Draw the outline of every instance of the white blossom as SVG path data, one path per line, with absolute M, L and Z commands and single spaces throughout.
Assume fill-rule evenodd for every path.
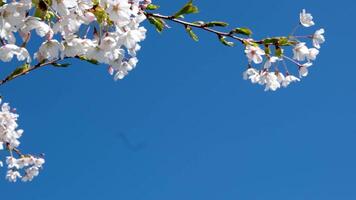
M 320 44 L 324 43 L 325 42 L 325 38 L 323 34 L 325 33 L 325 30 L 324 29 L 320 29 L 316 31 L 313 36 L 313 46 L 316 48 L 320 49 Z
M 310 62 L 308 62 L 300 66 L 299 71 L 300 78 L 301 77 L 306 77 L 308 74 L 309 73 L 308 69 L 311 65 L 312 67 L 312 63 Z
M 263 59 L 263 57 L 261 56 L 265 55 L 265 51 L 260 48 L 259 46 L 247 45 L 245 51 L 246 55 L 249 60 L 249 61 L 253 61 L 255 64 L 259 64 L 262 63 Z
M 306 46 L 304 42 L 300 42 L 302 43 L 298 43 L 294 48 L 293 51 L 294 55 L 293 59 L 297 60 L 298 61 L 304 61 L 306 58 L 308 54 L 309 56 L 309 50 L 307 46 Z
M 36 57 L 40 62 L 44 60 L 52 61 L 60 58 L 60 56 L 64 50 L 64 49 L 63 45 L 56 40 L 48 40 L 41 44 L 41 45 L 38 52 L 36 53 Z
M 300 80 L 300 79 L 292 75 L 287 75 L 283 81 L 282 84 L 283 87 L 287 87 L 290 83 L 295 82 L 299 82 Z
M 6 179 L 11 182 L 16 182 L 18 178 L 21 178 L 22 177 L 18 171 L 14 170 L 8 170 L 6 175 Z
M 306 13 L 306 11 L 304 8 L 300 14 L 300 21 L 301 25 L 303 25 L 305 27 L 309 27 L 314 25 L 315 23 L 313 22 L 313 18 L 311 14 L 310 13 Z
M 310 47 L 309 52 L 306 56 L 308 60 L 315 60 L 318 54 L 319 54 L 319 50 L 315 48 L 311 48 Z
M 28 62 L 32 61 L 31 60 L 29 53 L 26 48 L 15 46 L 17 45 L 11 44 L 7 44 L 1 47 L 0 48 L 0 60 L 2 60 L 4 62 L 10 62 L 13 58 L 15 55 L 19 61 L 23 61 L 25 60 Z
M 268 57 L 268 58 L 266 62 L 265 61 L 264 67 L 265 69 L 269 69 L 272 65 L 272 63 L 274 63 L 278 61 L 279 59 L 279 58 L 275 56 L 272 56 Z

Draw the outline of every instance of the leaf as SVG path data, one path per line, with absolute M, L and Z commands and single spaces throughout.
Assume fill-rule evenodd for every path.
M 150 4 L 145 8 L 148 10 L 157 10 L 160 6 L 152 4 Z
M 209 22 L 204 25 L 207 27 L 217 27 L 215 26 L 221 27 L 225 27 L 229 25 L 228 23 L 219 21 L 211 21 L 213 22 Z
M 198 13 L 199 11 L 198 7 L 194 6 L 193 4 L 193 0 L 191 0 L 181 8 L 178 12 L 173 15 L 174 18 L 178 18 L 186 14 Z
M 79 56 L 76 58 L 80 58 L 79 59 L 90 63 L 96 65 L 100 64 L 99 63 L 98 61 L 93 59 L 89 59 L 83 56 Z
M 162 32 L 165 26 L 164 24 L 165 24 L 163 20 L 162 19 L 150 16 L 148 18 L 149 22 L 155 26 L 157 31 L 160 33 Z
M 279 38 L 267 38 L 263 40 L 263 43 L 266 45 L 274 44 L 272 45 L 277 44 L 278 44 Z
M 236 28 L 232 30 L 231 33 L 238 34 L 247 35 L 245 36 L 250 36 L 252 35 L 252 31 L 250 29 L 246 28 Z
M 281 57 L 283 56 L 283 49 L 277 46 L 275 51 L 275 55 L 280 58 Z
M 234 43 L 226 40 L 226 37 L 222 36 L 219 36 L 219 38 L 220 42 L 226 46 L 233 47 L 234 45 Z
M 64 64 L 56 63 L 52 63 L 52 64 L 54 67 L 65 68 L 70 66 L 72 64 L 68 63 L 62 63 Z
M 28 63 L 25 64 L 17 68 L 9 75 L 7 79 L 10 80 L 11 80 L 17 76 L 28 71 L 30 66 L 29 65 Z
M 198 36 L 194 33 L 191 27 L 192 26 L 186 26 L 186 30 L 191 38 L 195 41 L 198 42 L 199 40 Z

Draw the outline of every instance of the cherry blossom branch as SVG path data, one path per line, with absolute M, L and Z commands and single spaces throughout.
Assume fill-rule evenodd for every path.
M 203 23 L 202 24 L 185 21 L 181 19 L 175 18 L 174 16 L 160 15 L 162 14 L 152 13 L 148 13 L 146 12 L 145 14 L 148 18 L 153 17 L 166 20 L 180 24 L 184 25 L 186 27 L 192 27 L 196 28 L 212 33 L 216 34 L 219 38 L 224 36 L 227 37 L 234 39 L 242 43 L 244 43 L 244 42 L 246 39 L 234 35 L 234 32 L 230 31 L 231 32 L 224 32 L 216 30 L 207 26 L 207 24 Z M 260 44 L 263 42 L 259 41 L 254 41 L 252 42 Z
M 10 74 L 4 79 L 0 81 L 0 86 L 1 86 L 15 79 L 28 74 L 33 71 L 44 67 L 46 66 L 53 65 L 61 65 L 57 63 L 59 62 L 70 58 L 74 58 L 82 60 L 84 59 L 76 55 L 76 57 L 64 57 L 62 60 L 61 58 L 50 61 L 39 63 L 31 67 L 28 67 L 24 69 L 20 72 L 15 75 Z
M 60 60 L 54 60 L 56 61 L 52 61 L 43 63 L 39 63 L 34 66 L 30 67 L 15 75 L 14 76 L 10 75 L 8 76 L 4 79 L 0 81 L 0 85 L 2 85 L 10 81 L 25 75 L 29 73 L 30 73 L 30 72 L 43 67 L 46 66 L 53 64 L 59 61 Z

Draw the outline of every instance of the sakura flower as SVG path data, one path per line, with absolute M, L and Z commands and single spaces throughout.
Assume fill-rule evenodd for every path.
M 278 78 L 274 72 L 267 72 L 267 71 L 262 74 L 259 84 L 261 85 L 265 85 L 265 91 L 270 91 L 268 90 L 275 91 L 279 88 L 280 88 L 280 83 L 278 82 Z
M 131 4 L 126 0 L 118 0 L 114 1 L 110 0 L 111 1 L 107 1 L 107 7 L 106 11 L 109 15 L 110 19 L 115 22 L 118 26 L 122 27 L 128 25 L 130 22 L 132 13 L 131 8 Z
M 6 175 L 6 179 L 11 182 L 16 182 L 18 178 L 21 178 L 21 176 L 19 172 L 14 170 L 8 170 L 7 174 Z
M 76 8 L 77 4 L 77 1 L 71 0 L 53 0 L 52 3 L 52 8 L 56 11 L 57 11 L 60 16 L 66 16 L 70 14 L 70 9 Z
M 262 56 L 265 55 L 265 51 L 260 48 L 259 46 L 247 45 L 245 51 L 246 55 L 249 60 L 249 61 L 253 61 L 255 64 L 259 64 L 262 63 L 263 59 Z
M 309 52 L 306 56 L 308 60 L 315 60 L 318 54 L 319 54 L 319 50 L 315 48 L 311 48 L 310 47 Z
M 9 169 L 14 168 L 19 169 L 20 167 L 17 161 L 17 159 L 13 158 L 15 157 L 10 156 L 8 158 L 7 156 L 6 162 L 8 166 Z
M 311 65 L 312 67 L 312 63 L 310 62 L 308 62 L 304 64 L 299 67 L 299 73 L 300 77 L 306 77 L 308 74 L 308 69 Z
M 287 87 L 290 83 L 295 82 L 299 82 L 300 80 L 300 79 L 292 75 L 287 75 L 282 83 L 283 88 L 284 87 Z
M 260 80 L 260 75 L 258 70 L 254 68 L 248 68 L 243 74 L 243 76 L 244 80 L 248 80 L 247 79 L 251 80 L 252 83 L 258 83 Z
M 325 30 L 324 29 L 321 29 L 317 30 L 314 34 L 312 39 L 313 41 L 313 46 L 316 48 L 320 49 L 320 44 L 324 43 L 325 42 L 325 38 L 323 34 L 325 33 Z
M 264 69 L 269 69 L 272 65 L 272 63 L 275 63 L 279 58 L 275 56 L 271 56 L 273 57 L 268 57 L 268 58 L 264 65 Z
M 20 143 L 18 139 L 22 136 L 23 132 L 23 130 L 18 128 L 17 120 L 19 115 L 11 111 L 11 109 L 8 103 L 4 103 L 1 107 L 0 116 L 0 137 L 1 147 L 3 144 L 7 144 L 7 147 L 11 149 L 18 147 Z M 11 160 L 8 161 L 11 162 Z
M 10 62 L 13 58 L 15 55 L 19 61 L 23 61 L 25 60 L 28 62 L 32 61 L 31 60 L 29 53 L 26 48 L 15 46 L 17 45 L 12 44 L 8 44 L 1 47 L 0 48 L 0 60 L 2 60 L 4 62 Z
M 32 181 L 34 177 L 38 176 L 39 174 L 39 168 L 34 166 L 31 167 L 25 170 L 26 173 L 25 176 L 22 177 L 22 181 L 25 182 Z
M 294 55 L 293 59 L 297 60 L 298 61 L 304 61 L 307 55 L 309 55 L 309 50 L 307 46 L 306 47 L 305 43 L 301 42 L 302 43 L 298 43 L 294 48 L 293 51 Z
M 42 43 L 42 44 L 39 49 L 39 50 L 35 55 L 37 59 L 41 62 L 41 61 L 46 60 L 51 61 L 56 60 L 60 58 L 60 54 L 62 53 L 64 49 L 63 45 L 56 40 L 49 40 Z
M 135 48 L 136 44 L 144 40 L 146 36 L 145 35 L 147 30 L 145 28 L 141 27 L 137 29 L 132 29 L 124 33 L 120 38 L 120 39 L 125 47 L 129 49 Z
M 313 18 L 311 14 L 310 13 L 306 13 L 306 11 L 304 8 L 300 14 L 300 21 L 301 25 L 303 25 L 305 27 L 309 27 L 314 25 L 315 23 L 313 22 Z
M 31 31 L 32 30 L 36 30 L 36 32 L 40 37 L 44 37 L 50 30 L 50 27 L 45 23 L 39 20 L 41 19 L 33 17 L 28 17 L 24 22 L 23 27 L 22 25 L 21 30 L 23 33 L 27 33 Z

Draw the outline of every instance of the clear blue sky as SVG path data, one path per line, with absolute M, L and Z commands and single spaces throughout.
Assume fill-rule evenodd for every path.
M 318 1 L 301 0 L 245 1 L 227 0 L 223 1 L 197 0 L 201 19 L 225 20 L 236 26 L 249 26 L 258 37 L 288 34 L 298 21 L 298 13 L 304 7 L 314 15 L 317 26 L 309 29 L 312 34 L 318 27 L 325 27 L 327 40 L 309 76 L 301 82 L 274 93 L 264 92 L 262 88 L 242 80 L 241 75 L 247 62 L 241 47 L 227 48 L 219 44 L 214 36 L 198 31 L 201 40 L 198 44 L 191 41 L 180 27 L 176 26 L 159 36 L 150 26 L 147 40 L 143 44 L 138 68 L 123 81 L 113 82 L 105 68 L 77 62 L 69 69 L 43 69 L 0 88 L 0 93 L 21 113 L 20 124 L 26 130 L 22 140 L 22 149 L 28 152 L 46 153 L 47 162 L 44 170 L 34 182 L 12 184 L 0 180 L 0 199 L 56 200 L 71 199 L 100 200 L 183 200 L 356 200 L 356 144 L 356 94 L 354 53 L 356 29 L 354 25 L 356 2 L 351 0 L 329 1 Z M 185 0 L 159 1 L 162 13 L 173 13 Z M 8 70 L 12 65 L 2 63 L 0 68 Z M 5 169 L 0 169 L 0 176 L 5 177 Z

